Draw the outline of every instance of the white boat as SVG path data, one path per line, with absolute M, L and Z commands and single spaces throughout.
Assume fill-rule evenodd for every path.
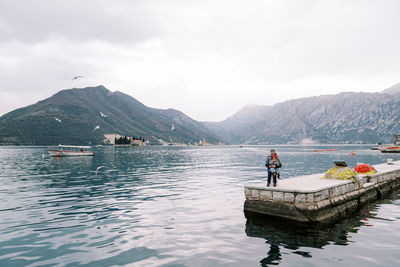
M 379 150 L 383 153 L 400 153 L 400 134 L 396 134 L 398 135 L 394 135 L 394 140 L 393 145 L 383 145 L 385 144 L 379 145 Z
M 382 148 L 379 150 L 383 153 L 400 153 L 400 146 L 387 146 Z
M 63 145 L 59 145 L 54 149 L 49 149 L 48 152 L 51 156 L 57 157 L 74 156 L 93 156 L 94 154 L 91 150 L 91 146 L 79 146 Z

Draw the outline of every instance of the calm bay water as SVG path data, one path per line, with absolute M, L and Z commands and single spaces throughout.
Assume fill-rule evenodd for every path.
M 114 148 L 110 147 L 96 148 L 94 158 L 41 158 L 46 147 L 0 147 L 0 266 L 120 266 L 266 266 L 270 265 L 295 266 L 400 266 L 400 191 L 396 191 L 382 199 L 365 207 L 353 216 L 327 228 L 319 229 L 303 229 L 266 218 L 245 217 L 243 210 L 244 199 L 243 186 L 246 182 L 265 181 L 264 161 L 268 147 L 213 147 L 205 148 L 181 147 Z M 341 150 L 333 152 L 312 152 L 316 147 L 294 146 L 277 146 L 276 149 L 283 163 L 282 178 L 325 171 L 331 167 L 333 159 L 344 159 L 352 167 L 358 162 L 375 164 L 385 162 L 388 157 L 400 161 L 400 155 L 391 155 L 369 150 L 368 146 L 334 146 Z M 353 149 L 356 154 L 354 159 L 348 155 Z

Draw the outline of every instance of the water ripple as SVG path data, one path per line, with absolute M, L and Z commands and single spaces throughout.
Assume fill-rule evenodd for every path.
M 400 218 L 399 192 L 394 192 L 385 199 L 372 204 L 352 217 L 327 229 L 303 229 L 264 219 L 246 218 L 243 213 L 243 183 L 266 180 L 264 163 L 267 147 L 249 147 L 212 147 L 208 148 L 176 147 L 119 148 L 107 147 L 97 149 L 94 158 L 41 158 L 47 148 L 41 147 L 0 147 L 0 178 L 2 182 L 0 196 L 0 266 L 31 266 L 46 265 L 81 266 L 137 265 L 142 266 L 255 266 L 265 264 L 333 266 L 344 262 L 359 265 L 378 264 L 384 266 L 399 266 L 398 252 L 400 227 L 398 222 Z M 312 147 L 283 146 L 276 148 L 283 163 L 282 178 L 324 171 L 332 165 L 332 160 L 342 156 L 350 165 L 359 162 L 379 163 L 386 161 L 387 155 L 379 154 L 364 147 L 343 147 L 332 153 L 314 153 Z M 357 159 L 348 158 L 348 152 L 355 149 Z M 400 155 L 390 155 L 395 160 L 400 160 Z M 379 254 L 379 258 L 370 256 Z

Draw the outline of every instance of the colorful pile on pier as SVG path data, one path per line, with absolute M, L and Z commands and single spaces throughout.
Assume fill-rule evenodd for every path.
M 368 164 L 360 163 L 354 168 L 354 172 L 355 171 L 360 174 L 369 175 L 376 174 L 377 172 L 375 168 Z
M 343 161 L 334 161 L 335 165 L 334 167 L 328 170 L 325 174 L 322 179 L 346 180 L 351 180 L 349 181 L 356 182 L 358 179 L 358 173 L 347 166 L 347 164 Z

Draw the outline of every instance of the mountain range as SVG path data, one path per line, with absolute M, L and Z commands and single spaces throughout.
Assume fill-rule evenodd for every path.
M 394 134 L 400 134 L 400 83 L 378 93 L 347 92 L 334 95 L 327 95 L 290 100 L 274 105 L 248 105 L 232 116 L 221 122 L 213 123 L 206 123 L 207 127 L 228 143 L 266 144 L 331 143 L 375 143 L 379 142 L 392 143 Z
M 130 136 L 143 137 L 152 144 L 158 144 L 162 140 L 175 143 L 195 143 L 205 139 L 211 143 L 224 142 L 234 144 L 288 144 L 311 143 L 392 143 L 394 134 L 400 134 L 400 83 L 378 93 L 347 92 L 334 95 L 325 95 L 291 100 L 273 105 L 248 105 L 222 122 L 197 122 L 180 111 L 172 109 L 157 109 L 148 107 L 129 95 L 119 92 L 112 92 L 103 86 L 63 90 L 50 97 L 35 104 L 15 110 L 0 117 L 0 144 L 13 145 L 42 145 L 103 143 L 104 135 L 114 133 Z
M 204 139 L 213 143 L 220 141 L 216 136 L 201 123 L 190 118 L 181 112 L 173 109 L 157 109 L 148 107 L 132 97 L 120 92 L 112 92 L 102 86 L 79 89 L 75 88 L 61 91 L 50 97 L 35 104 L 15 110 L 0 117 L 0 144 L 46 145 L 102 143 L 105 134 L 116 133 L 122 135 L 142 137 L 154 144 L 158 144 L 160 138 L 166 142 L 194 143 Z

